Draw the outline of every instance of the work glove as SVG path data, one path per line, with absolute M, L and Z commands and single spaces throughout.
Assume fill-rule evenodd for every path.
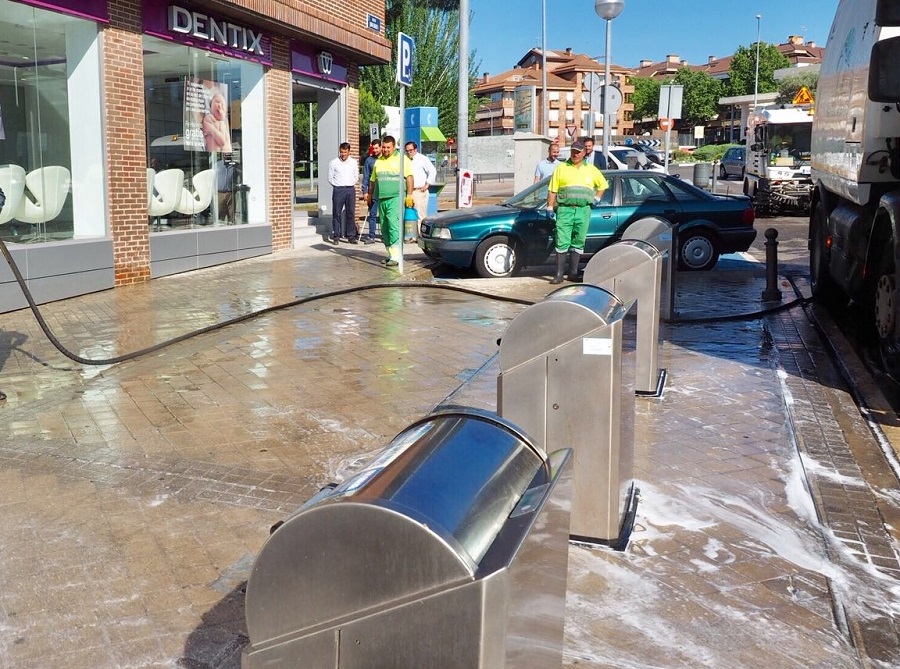
M 414 201 L 412 196 L 407 196 L 405 199 L 405 206 L 408 208 L 412 208 L 414 205 Z

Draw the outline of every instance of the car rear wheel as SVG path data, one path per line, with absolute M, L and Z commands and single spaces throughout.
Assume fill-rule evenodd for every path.
M 720 179 L 723 180 L 728 180 L 728 174 L 724 165 L 720 165 Z
M 694 271 L 707 271 L 712 269 L 718 261 L 720 255 L 715 241 L 710 233 L 703 230 L 689 231 L 679 235 L 679 252 L 678 256 L 680 269 Z
M 475 257 L 475 269 L 480 276 L 486 278 L 499 278 L 512 276 L 519 272 L 521 264 L 515 241 L 506 235 L 498 235 L 489 238 L 480 243 L 476 250 Z

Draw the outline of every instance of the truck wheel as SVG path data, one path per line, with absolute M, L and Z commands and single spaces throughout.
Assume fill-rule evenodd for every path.
M 710 233 L 704 230 L 690 230 L 679 235 L 678 265 L 680 269 L 694 271 L 707 271 L 712 269 L 718 261 L 720 255 L 715 241 Z
M 499 278 L 512 276 L 519 272 L 521 264 L 515 241 L 507 235 L 498 235 L 489 238 L 480 243 L 475 252 L 475 269 L 482 278 Z
M 827 217 L 823 205 L 818 205 L 813 214 L 812 237 L 810 247 L 810 262 L 811 288 L 813 296 L 817 301 L 827 306 L 837 303 L 842 296 L 842 291 L 834 281 L 829 272 L 830 251 L 827 247 L 826 241 L 827 237 Z
M 895 268 L 893 254 L 893 246 L 891 243 L 883 254 L 876 280 L 873 301 L 873 324 L 883 365 L 888 372 L 895 374 L 900 364 L 898 357 L 896 324 L 896 293 Z

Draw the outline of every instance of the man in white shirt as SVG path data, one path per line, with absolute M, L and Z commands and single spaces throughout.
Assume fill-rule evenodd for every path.
M 536 183 L 542 179 L 552 175 L 556 167 L 560 162 L 559 157 L 560 149 L 558 140 L 554 140 L 548 148 L 548 154 L 547 158 L 539 162 L 535 170 L 534 183 Z
M 344 232 L 349 243 L 358 244 L 358 231 L 355 215 L 356 189 L 359 178 L 359 168 L 357 160 L 350 156 L 351 147 L 349 143 L 344 142 L 339 145 L 339 156 L 329 163 L 328 174 L 328 183 L 333 187 L 332 198 L 332 244 L 337 246 Z
M 421 222 L 426 217 L 429 194 L 429 186 L 436 182 L 437 171 L 428 157 L 418 152 L 418 148 L 416 142 L 407 142 L 405 148 L 407 157 L 411 162 L 413 177 L 413 191 L 412 195 L 417 216 L 415 236 L 411 237 L 407 236 L 405 241 L 414 243 L 419 233 Z

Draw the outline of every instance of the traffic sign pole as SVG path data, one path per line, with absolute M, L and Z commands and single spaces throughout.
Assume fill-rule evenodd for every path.
M 403 33 L 398 33 L 397 45 L 398 53 L 396 76 L 396 80 L 400 85 L 400 128 L 397 147 L 400 152 L 399 161 L 399 189 L 398 194 L 401 200 L 399 209 L 399 251 L 398 270 L 402 274 L 404 270 L 405 219 L 406 205 L 406 180 L 404 176 L 405 156 L 405 120 L 406 88 L 412 85 L 412 79 L 414 44 L 413 38 Z

